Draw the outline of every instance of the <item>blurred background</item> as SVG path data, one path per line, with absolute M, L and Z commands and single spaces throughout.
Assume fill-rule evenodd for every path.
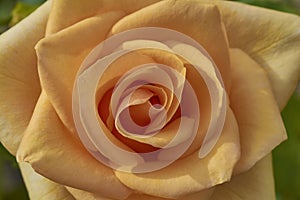
M 289 139 L 277 147 L 273 152 L 273 158 L 276 192 L 277 200 L 300 200 L 300 86 L 299 86 L 286 107 L 282 112 L 282 116 L 287 129 Z M 0 200 L 29 200 L 28 195 L 17 164 L 15 158 L 7 152 L 5 148 L 0 143 Z M 45 0 L 0 0 L 0 34 L 2 33 L 17 23 L 37 8 Z M 300 0 L 237 0 L 240 2 L 296 14 L 300 15 Z

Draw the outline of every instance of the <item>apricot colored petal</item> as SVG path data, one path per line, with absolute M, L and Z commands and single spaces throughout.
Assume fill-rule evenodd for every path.
M 116 11 L 122 11 L 129 14 L 137 10 L 153 3 L 157 2 L 159 0 L 142 0 L 144 1 L 136 0 L 99 0 L 87 1 L 83 3 L 81 0 L 66 0 L 62 1 L 58 0 L 54 0 L 53 5 L 53 10 L 50 16 L 49 23 L 47 29 L 47 34 L 51 34 L 57 32 L 78 22 L 84 19 L 107 12 Z
M 75 131 L 72 115 L 72 93 L 74 81 L 77 73 L 82 62 L 92 48 L 105 39 L 108 32 L 113 24 L 125 14 L 122 12 L 109 12 L 94 17 L 88 18 L 55 34 L 49 36 L 40 41 L 36 47 L 38 58 L 38 68 L 42 87 L 45 91 L 59 116 L 63 122 L 71 132 Z
M 182 33 L 192 38 L 202 45 L 211 56 L 221 72 L 225 85 L 229 86 L 230 78 L 230 66 L 228 48 L 226 33 L 223 26 L 221 17 L 218 9 L 215 5 L 209 4 L 202 4 L 198 2 L 189 0 L 185 1 L 162 1 L 135 12 L 123 18 L 114 25 L 110 34 L 116 34 L 126 30 L 141 27 L 159 27 L 168 28 Z
M 30 119 L 36 102 L 40 93 L 40 85 L 37 71 L 36 56 L 34 48 L 35 45 L 44 35 L 46 25 L 51 5 L 51 1 L 48 1 L 25 19 L 0 36 L 0 45 L 1 49 L 0 54 L 0 110 L 0 142 L 13 154 L 15 154 L 23 136 L 23 132 L 27 125 Z
M 74 199 L 83 200 L 113 200 L 108 198 L 107 198 L 97 195 L 84 191 L 68 187 L 65 188 L 76 198 Z M 198 199 L 205 200 L 210 200 L 211 195 L 212 196 L 214 189 L 215 188 L 209 188 L 211 189 L 201 191 L 193 194 L 182 197 L 180 197 L 180 200 L 200 200 Z M 125 200 L 171 200 L 169 199 L 152 196 L 147 195 L 140 193 L 133 193 Z
M 52 180 L 60 184 L 84 190 L 90 192 L 117 199 L 124 199 L 130 194 L 130 190 L 120 183 L 111 169 L 103 165 L 91 156 L 85 149 L 68 131 L 61 122 L 58 117 L 52 106 L 49 102 L 44 92 L 39 99 L 32 118 L 26 131 L 17 153 L 17 160 L 20 161 L 29 162 L 35 171 Z
M 185 196 L 178 198 L 181 200 L 209 200 L 213 193 L 214 189 L 212 188 L 210 189 L 201 191 L 190 195 Z M 125 200 L 171 200 L 169 199 L 152 196 L 147 195 L 143 194 L 135 193 L 131 195 Z
M 29 196 L 31 200 L 54 200 L 52 199 L 61 200 L 75 200 L 71 194 L 66 190 L 64 186 L 58 184 L 53 182 L 46 178 L 35 172 L 30 165 L 30 164 L 23 162 L 19 163 L 19 164 L 28 192 L 29 192 Z
M 253 166 L 256 162 L 264 157 L 268 154 L 280 143 L 287 137 L 278 106 L 274 97 L 267 73 L 253 60 L 249 56 L 239 49 L 231 49 L 232 71 L 232 85 L 230 97 L 230 105 L 237 119 L 240 134 L 241 146 L 241 157 L 235 168 L 235 173 L 239 173 L 247 170 Z
M 145 194 L 165 198 L 177 198 L 181 199 L 185 196 L 195 193 L 230 180 L 234 166 L 238 160 L 240 155 L 239 136 L 238 128 L 232 111 L 228 107 L 226 122 L 221 136 L 213 150 L 208 155 L 202 159 L 199 159 L 198 154 L 198 150 L 191 155 L 176 161 L 169 166 L 157 171 L 141 174 L 133 174 L 117 171 L 115 173 L 122 183 L 134 190 Z
M 231 48 L 237 48 L 241 49 L 255 59 L 258 64 L 267 71 L 271 84 L 273 90 L 278 104 L 281 110 L 285 106 L 290 96 L 295 89 L 300 78 L 300 17 L 296 15 L 266 9 L 228 1 L 219 1 L 218 5 L 228 34 L 229 44 Z
M 109 198 L 101 196 L 101 195 L 94 194 L 89 192 L 73 188 L 69 187 L 66 187 L 67 191 L 68 191 L 73 195 L 76 200 L 115 200 L 110 198 Z
M 267 156 L 258 162 L 253 168 L 246 172 L 239 175 L 233 177 L 231 181 L 216 187 L 213 194 L 212 198 L 209 200 L 221 200 L 225 199 L 236 200 L 245 200 L 262 199 L 275 200 L 274 181 L 273 176 L 273 172 L 271 155 L 267 155 Z

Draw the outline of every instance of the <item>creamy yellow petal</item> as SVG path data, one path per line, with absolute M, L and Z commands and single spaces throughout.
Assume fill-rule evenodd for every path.
M 271 200 L 275 200 L 274 182 L 273 177 L 272 159 L 271 155 L 267 155 L 267 156 L 258 162 L 253 168 L 246 172 L 236 176 L 234 176 L 230 182 L 217 186 L 211 199 L 209 200 L 222 200 L 226 199 L 235 200 L 251 200 L 258 199 Z
M 234 49 L 230 51 L 232 64 L 232 85 L 230 97 L 230 105 L 237 119 L 240 134 L 241 146 L 241 158 L 235 168 L 235 173 L 239 173 L 249 169 L 259 160 L 269 154 L 273 148 L 286 139 L 286 132 L 281 117 L 280 112 L 273 94 L 272 89 L 267 74 L 258 64 L 242 51 L 238 49 Z
M 227 86 L 230 86 L 230 68 L 228 48 L 227 41 L 220 14 L 217 7 L 213 5 L 203 4 L 193 1 L 175 1 L 172 0 L 168 1 L 163 1 L 147 7 L 129 15 L 120 20 L 117 24 L 113 26 L 111 34 L 115 34 L 130 29 L 140 27 L 162 27 L 171 29 L 186 34 L 195 40 L 205 48 L 216 63 L 222 75 L 224 81 Z
M 49 36 L 40 41 L 36 47 L 38 58 L 38 65 L 42 88 L 44 89 L 61 119 L 71 132 L 75 131 L 72 115 L 72 94 L 73 86 L 76 74 L 82 62 L 92 48 L 106 38 L 106 34 L 114 23 L 125 14 L 122 12 L 110 12 L 86 19 L 58 33 Z
M 23 177 L 31 200 L 54 200 L 52 199 L 59 200 L 74 200 L 73 196 L 66 190 L 64 186 L 58 184 L 53 182 L 46 178 L 35 172 L 30 165 L 30 164 L 23 162 L 19 163 L 19 164 L 21 171 Z
M 227 1 L 220 1 L 218 4 L 226 29 L 228 36 L 230 48 L 240 48 L 256 60 L 257 63 L 266 70 L 271 81 L 272 88 L 274 92 L 278 105 L 282 109 L 295 89 L 300 77 L 300 17 L 295 15 L 285 13 L 246 5 L 239 3 Z
M 230 180 L 233 168 L 240 156 L 239 136 L 237 124 L 234 116 L 230 108 L 228 108 L 226 122 L 222 133 L 218 142 L 212 151 L 207 156 L 200 160 L 198 156 L 198 150 L 191 155 L 176 161 L 169 166 L 160 170 L 142 174 L 133 174 L 116 171 L 115 174 L 125 185 L 134 190 L 148 195 L 157 196 L 164 198 L 177 198 L 181 199 L 185 196 L 209 188 L 213 186 Z
M 49 25 L 47 28 L 47 33 L 49 34 L 57 32 L 82 20 L 89 17 L 99 14 L 112 11 L 123 11 L 128 14 L 153 3 L 157 2 L 159 0 L 142 0 L 144 1 L 136 0 L 101 0 L 85 1 L 84 3 L 80 0 L 63 0 L 65 1 L 58 0 L 54 0 L 53 7 L 53 11 L 50 16 Z
M 35 44 L 44 36 L 45 29 L 51 5 L 51 1 L 48 1 L 24 20 L 0 36 L 0 45 L 1 49 L 0 54 L 0 117 L 0 142 L 13 154 L 15 154 L 23 135 L 22 134 L 30 119 L 36 102 L 40 92 L 39 80 L 37 71 L 36 56 L 34 48 Z
M 85 149 L 80 142 L 75 139 L 62 124 L 52 106 L 49 102 L 45 93 L 42 93 L 41 97 L 40 97 L 33 115 L 19 148 L 17 155 L 18 161 L 23 161 L 28 162 L 33 166 L 34 170 L 57 183 L 84 190 L 90 192 L 117 199 L 124 199 L 130 194 L 130 190 L 120 183 L 111 169 L 103 165 L 91 156 Z

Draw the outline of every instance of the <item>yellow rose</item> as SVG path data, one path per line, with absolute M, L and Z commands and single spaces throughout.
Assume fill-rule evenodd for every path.
M 270 151 L 287 138 L 280 114 L 296 86 L 300 76 L 300 17 L 293 15 L 245 5 L 235 2 L 195 0 L 179 1 L 97 0 L 91 1 L 59 0 L 47 2 L 26 19 L 0 36 L 0 112 L 0 141 L 12 154 L 16 155 L 31 199 L 179 199 L 183 200 L 200 199 L 275 199 Z M 162 149 L 169 144 L 172 150 L 191 137 L 186 150 L 177 155 L 177 149 L 166 152 L 164 161 L 171 157 L 171 162 L 153 169 L 149 168 L 135 171 L 130 163 L 150 165 L 157 164 L 156 159 L 147 161 L 115 154 L 114 146 L 138 155 Z M 152 123 L 151 108 L 155 116 L 162 116 L 161 120 L 169 124 L 153 126 L 146 138 L 130 131 L 121 116 L 126 108 L 134 122 L 142 127 Z M 132 38 L 128 41 L 122 41 L 114 47 L 102 42 L 129 32 L 142 30 L 147 26 L 162 34 L 152 34 L 147 28 L 147 38 Z M 122 50 L 130 51 L 112 61 L 98 83 L 97 74 L 102 61 Z M 175 139 L 183 123 L 184 131 L 196 126 L 196 135 Z M 144 76 L 146 82 L 131 90 L 127 90 L 135 77 Z M 88 131 L 101 127 L 104 135 L 97 137 Z M 185 82 L 189 83 L 192 89 L 189 97 L 185 92 Z M 193 103 L 194 98 L 200 107 L 187 106 L 181 102 Z M 127 101 L 117 102 L 125 95 L 124 91 L 130 91 Z M 112 142 L 111 146 L 99 145 L 105 138 Z M 194 41 L 204 48 L 197 48 L 188 41 Z M 199 115 L 184 116 L 185 110 Z M 170 66 L 171 70 L 165 69 L 159 65 Z M 107 55 L 101 52 L 111 47 Z M 193 61 L 201 62 L 197 69 Z M 146 69 L 134 68 L 146 65 Z M 167 111 L 161 115 L 154 112 Z M 189 38 L 182 42 L 180 38 Z

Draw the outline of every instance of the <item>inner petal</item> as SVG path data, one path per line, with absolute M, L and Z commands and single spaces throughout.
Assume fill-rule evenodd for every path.
M 133 94 L 131 97 L 130 102 L 131 106 L 129 106 L 129 109 L 130 115 L 134 122 L 140 126 L 145 126 L 149 124 L 151 120 L 148 114 L 149 112 L 150 107 L 152 106 L 150 102 L 149 101 L 151 97 L 153 97 L 154 94 L 150 91 L 146 89 L 137 89 Z
M 167 100 L 166 92 L 161 88 L 159 86 L 149 85 L 145 85 L 135 91 L 131 97 L 130 102 L 129 110 L 131 118 L 135 121 L 134 122 L 141 126 L 145 126 L 149 124 L 151 120 L 149 116 L 150 109 L 154 107 L 165 107 Z
M 119 81 L 116 86 L 112 95 L 111 103 L 111 107 L 112 113 L 116 119 L 115 124 L 116 128 L 125 136 L 140 137 L 149 137 L 153 135 L 157 131 L 161 129 L 165 125 L 166 119 L 166 115 L 167 111 L 159 104 L 153 105 L 149 102 L 148 103 L 149 116 L 151 119 L 151 123 L 146 127 L 140 127 L 131 119 L 128 108 L 132 105 L 132 96 L 134 96 L 135 91 L 146 84 L 153 84 L 164 85 L 172 90 L 175 88 L 175 92 L 181 94 L 181 90 L 177 83 L 174 83 L 174 78 L 170 78 L 176 75 L 171 72 L 167 70 L 170 69 L 162 65 L 153 64 L 149 64 L 130 71 L 123 76 Z
M 111 90 L 107 91 L 101 100 L 98 105 L 98 110 L 99 116 L 101 121 L 106 122 L 106 127 L 110 130 L 112 135 L 122 143 L 129 147 L 134 151 L 143 153 L 146 152 L 151 152 L 156 150 L 158 149 L 148 144 L 139 142 L 135 140 L 125 137 L 118 132 L 114 125 L 114 121 L 110 111 L 109 110 L 109 105 L 111 96 L 113 89 L 109 89 Z

